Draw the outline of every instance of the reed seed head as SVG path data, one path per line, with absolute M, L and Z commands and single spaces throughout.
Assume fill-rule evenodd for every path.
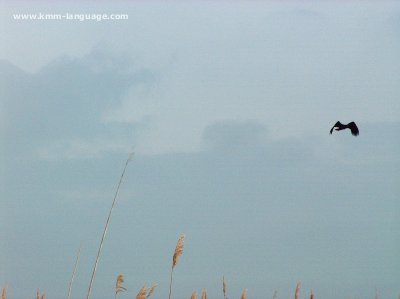
M 196 299 L 197 297 L 197 292 L 193 292 L 191 296 L 191 299 Z
M 38 287 L 37 294 L 37 299 L 45 299 L 46 295 L 43 293 L 41 296 L 40 291 L 40 290 Z
M 247 291 L 247 289 L 244 289 L 241 296 L 241 299 L 246 299 Z
M 185 236 L 186 235 L 182 234 L 181 235 L 176 246 L 176 248 L 173 257 L 172 268 L 174 268 L 177 264 L 180 256 L 182 255 L 184 246 L 184 240 Z
M 146 297 L 147 298 L 149 298 L 154 292 L 154 291 L 158 284 L 156 283 L 154 283 L 150 289 Z
M 148 289 L 146 283 L 139 291 L 136 297 L 136 299 L 146 299 L 147 297 L 147 293 L 149 289 L 149 287 Z
M 2 291 L 1 299 L 6 299 L 7 297 L 7 287 L 4 287 Z
M 120 292 L 127 291 L 125 290 L 127 289 L 122 286 L 124 282 L 124 276 L 121 274 L 120 273 L 117 277 L 116 283 L 115 294 L 118 294 Z
M 295 293 L 295 299 L 299 299 L 299 295 L 301 284 L 299 281 L 296 286 Z

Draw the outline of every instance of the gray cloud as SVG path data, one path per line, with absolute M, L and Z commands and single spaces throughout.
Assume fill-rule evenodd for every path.
M 226 121 L 213 124 L 205 128 L 203 135 L 203 139 L 206 145 L 212 149 L 217 150 L 224 151 L 227 153 L 242 149 L 256 148 L 265 145 L 268 135 L 265 127 L 258 123 L 254 122 L 242 122 L 242 123 L 233 121 L 229 122 Z
M 133 86 L 143 84 L 151 84 L 155 79 L 155 73 L 147 69 L 139 67 L 129 57 L 116 55 L 99 49 L 94 49 L 91 53 L 81 58 L 64 57 L 50 63 L 34 74 L 24 72 L 6 61 L 2 61 L 0 65 L 1 72 L 3 119 L 2 134 L 8 140 L 7 147 L 14 153 L 31 149 L 38 145 L 42 146 L 53 143 L 59 141 L 61 146 L 72 139 L 76 144 L 81 138 L 87 142 L 92 138 L 107 138 L 123 134 L 125 138 L 132 138 L 132 129 L 133 125 L 127 126 L 112 124 L 105 124 L 102 120 L 103 114 L 120 103 L 122 99 Z

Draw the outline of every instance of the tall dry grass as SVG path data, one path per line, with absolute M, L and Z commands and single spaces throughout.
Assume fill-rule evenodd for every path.
M 204 290 L 203 288 L 202 293 L 201 299 L 207 299 L 207 292 L 205 288 Z
M 191 296 L 191 299 L 197 299 L 197 292 L 193 292 Z
M 132 158 L 133 156 L 133 152 L 131 152 L 128 157 L 118 183 L 117 187 L 113 200 L 103 232 L 99 247 L 92 274 L 88 289 L 87 296 L 86 298 L 89 299 L 90 297 L 93 284 L 98 264 L 102 248 L 107 232 L 111 217 L 112 211 L 116 203 L 116 201 L 122 181 L 126 171 L 128 164 Z
M 241 296 L 241 299 L 246 299 L 247 293 L 247 289 L 244 289 Z
M 77 256 L 75 262 L 73 271 L 69 285 L 68 293 L 67 298 L 68 299 L 70 299 L 72 291 L 73 282 L 75 277 L 78 264 L 80 256 L 80 253 L 82 244 L 78 250 Z
M 314 293 L 312 289 L 311 288 L 310 295 L 310 299 L 314 299 Z
M 171 298 L 172 290 L 173 272 L 173 271 L 177 264 L 179 259 L 183 252 L 185 235 L 183 234 L 182 233 L 178 241 L 173 255 L 171 271 L 170 276 L 169 296 L 169 299 Z

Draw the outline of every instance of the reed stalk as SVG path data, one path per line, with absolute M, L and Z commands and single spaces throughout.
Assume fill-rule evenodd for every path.
M 129 163 L 133 156 L 133 152 L 129 154 L 128 159 L 127 159 L 122 173 L 119 180 L 115 194 L 113 200 L 108 216 L 104 229 L 100 243 L 98 250 L 97 256 L 95 262 L 91 278 L 89 285 L 86 299 L 89 299 L 91 294 L 93 284 L 98 264 L 101 252 L 103 245 L 107 232 L 111 217 L 112 211 L 115 205 L 119 191 L 128 163 Z
M 71 299 L 70 298 L 72 291 L 73 282 L 75 277 L 77 268 L 79 262 L 81 247 L 80 245 L 80 249 L 79 247 L 76 259 L 74 266 L 73 272 L 71 278 L 69 285 L 68 293 L 67 298 L 67 299 Z

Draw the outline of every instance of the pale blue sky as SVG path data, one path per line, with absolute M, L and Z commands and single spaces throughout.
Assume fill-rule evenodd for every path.
M 215 2 L 131 2 L 126 1 L 67 3 L 3 1 L 1 13 L 0 57 L 1 111 L 1 209 L 0 285 L 9 284 L 12 299 L 31 298 L 39 287 L 51 298 L 65 298 L 77 249 L 82 242 L 82 253 L 73 293 L 74 298 L 85 297 L 98 244 L 117 181 L 128 153 L 134 147 L 136 154 L 128 169 L 105 244 L 94 287 L 93 298 L 108 298 L 113 295 L 116 275 L 125 274 L 127 291 L 120 298 L 133 298 L 144 283 L 159 282 L 156 297 L 167 297 L 172 254 L 180 233 L 186 233 L 185 251 L 175 271 L 174 298 L 187 298 L 195 290 L 207 289 L 211 298 L 222 296 L 222 274 L 228 280 L 228 298 L 239 297 L 243 288 L 248 288 L 248 298 L 270 297 L 276 289 L 280 298 L 292 298 L 296 281 L 302 281 L 302 299 L 313 289 L 319 298 L 365 298 L 374 296 L 376 287 L 383 298 L 397 298 L 400 292 L 400 190 L 399 186 L 400 170 L 400 2 L 394 2 Z M 124 13 L 130 16 L 128 21 L 14 21 L 13 13 Z M 337 121 L 357 121 L 361 135 L 356 138 L 345 131 L 329 136 L 329 129 Z

